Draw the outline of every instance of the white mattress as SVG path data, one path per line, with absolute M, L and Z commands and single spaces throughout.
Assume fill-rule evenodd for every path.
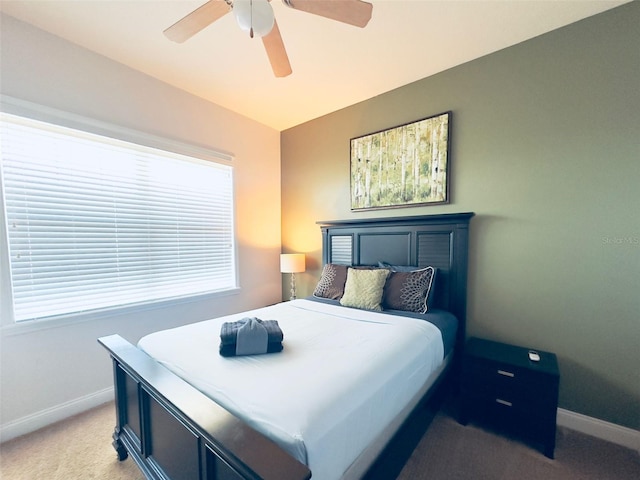
M 444 349 L 440 330 L 429 322 L 381 313 L 363 311 L 301 299 L 155 333 L 140 339 L 139 347 L 185 380 L 274 441 L 310 468 L 315 480 L 339 480 L 373 439 L 378 438 L 387 426 L 425 385 L 443 362 Z M 247 316 L 277 320 L 284 334 L 284 349 L 281 353 L 227 358 L 218 354 L 220 328 L 223 322 L 238 320 Z

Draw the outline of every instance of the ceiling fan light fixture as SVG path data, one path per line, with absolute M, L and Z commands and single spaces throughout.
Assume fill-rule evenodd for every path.
M 274 12 L 268 0 L 235 0 L 233 3 L 233 12 L 238 24 L 243 31 L 250 32 L 251 37 L 255 34 L 262 37 L 270 33 L 273 28 L 274 22 Z
M 286 50 L 269 0 L 209 0 L 166 29 L 164 33 L 170 40 L 181 43 L 187 40 L 231 11 L 233 11 L 237 22 L 241 29 L 249 32 L 251 39 L 256 34 L 260 36 L 273 71 L 276 77 L 284 77 L 290 75 L 292 71 Z M 299 11 L 308 13 L 362 28 L 367 25 L 371 17 L 373 5 L 365 0 L 283 0 L 286 6 Z

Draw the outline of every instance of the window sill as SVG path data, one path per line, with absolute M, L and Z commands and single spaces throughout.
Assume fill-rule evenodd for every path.
M 32 333 L 54 328 L 59 328 L 77 324 L 108 319 L 114 317 L 135 315 L 140 312 L 165 308 L 203 301 L 215 298 L 239 294 L 240 288 L 236 287 L 228 290 L 175 298 L 157 301 L 134 304 L 109 308 L 87 312 L 83 312 L 58 316 L 50 318 L 24 321 L 3 325 L 0 329 L 3 336 L 11 336 Z

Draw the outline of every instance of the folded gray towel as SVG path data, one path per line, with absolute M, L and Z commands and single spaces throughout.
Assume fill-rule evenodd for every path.
M 267 352 L 268 342 L 268 334 L 266 329 L 256 318 L 252 318 L 237 330 L 236 351 L 236 355 L 240 355 L 263 354 Z
M 236 345 L 220 345 L 219 350 L 220 355 L 224 357 L 233 357 L 237 356 L 236 351 Z M 274 353 L 281 352 L 284 348 L 283 343 L 279 342 L 269 342 L 267 348 L 267 353 Z
M 222 324 L 220 336 L 221 337 L 220 350 L 220 354 L 225 356 L 248 355 L 270 353 L 274 353 L 283 350 L 282 346 L 283 334 L 276 320 L 268 320 L 264 321 L 254 317 L 246 317 L 236 322 L 226 322 Z
M 268 339 L 269 343 L 283 342 L 283 333 L 276 320 L 262 320 L 256 317 L 246 317 L 236 322 L 225 322 L 222 326 L 220 335 L 221 341 L 221 345 L 235 345 L 237 340 L 237 331 L 252 318 L 262 324 L 267 329 Z

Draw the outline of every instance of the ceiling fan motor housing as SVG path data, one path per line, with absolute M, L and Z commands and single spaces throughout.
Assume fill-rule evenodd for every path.
M 268 0 L 235 0 L 233 3 L 233 12 L 237 22 L 241 29 L 250 33 L 251 37 L 255 34 L 262 37 L 270 33 L 273 28 L 274 22 L 274 13 L 271 5 Z

